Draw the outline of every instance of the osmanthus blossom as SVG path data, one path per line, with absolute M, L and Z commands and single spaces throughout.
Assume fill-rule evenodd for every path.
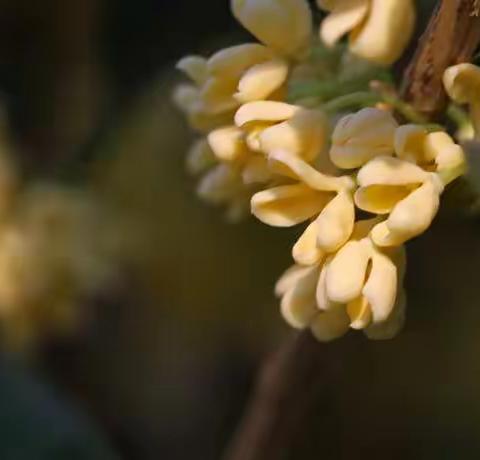
M 361 209 L 378 215 L 388 215 L 386 220 L 378 224 L 372 229 L 371 238 L 378 246 L 397 246 L 422 233 L 429 227 L 439 208 L 440 197 L 446 185 L 464 173 L 465 169 L 465 158 L 462 148 L 454 142 L 450 136 L 443 132 L 428 133 L 422 126 L 405 125 L 398 128 L 395 135 L 395 157 L 376 157 L 360 169 L 357 176 L 358 189 L 355 194 L 355 204 Z
M 236 112 L 234 119 L 235 125 L 224 126 L 210 132 L 208 136 L 208 143 L 218 161 L 232 165 L 240 169 L 245 185 L 266 183 L 275 177 L 268 164 L 269 153 L 278 149 L 287 150 L 292 154 L 312 162 L 325 147 L 327 140 L 329 127 L 326 117 L 321 111 L 304 109 L 302 107 L 274 101 L 258 101 L 245 104 Z
M 320 37 L 326 45 L 333 46 L 342 36 L 349 34 L 349 48 L 352 53 L 380 65 L 390 65 L 399 58 L 405 49 L 413 33 L 415 21 L 415 10 L 413 0 L 316 0 L 320 8 L 330 13 L 322 22 L 320 28 Z
M 354 183 L 351 177 L 347 176 L 337 177 L 323 174 L 307 163 L 285 151 L 274 151 L 269 158 L 273 169 L 290 178 L 293 182 L 269 188 L 253 195 L 251 202 L 251 211 L 260 220 L 269 225 L 279 227 L 290 227 L 311 219 L 313 220 L 308 226 L 293 248 L 292 254 L 297 263 L 304 264 L 315 264 L 324 258 L 326 254 L 333 252 L 343 245 L 349 238 L 353 228 L 355 216 L 352 195 Z
M 471 119 L 475 130 L 476 139 L 480 138 L 480 67 L 474 65 L 469 63 L 463 63 L 448 68 L 445 72 L 443 78 L 444 86 L 447 93 L 452 100 L 460 104 L 464 104 L 469 106 Z
M 376 339 L 385 339 L 393 337 L 403 326 L 405 315 L 405 295 L 402 286 L 405 269 L 405 256 L 403 247 L 387 251 L 383 251 L 374 245 L 368 235 L 371 228 L 379 219 L 356 222 L 350 239 L 337 251 L 320 260 L 315 264 L 306 266 L 296 265 L 287 270 L 277 283 L 275 291 L 277 296 L 281 297 L 281 311 L 284 318 L 292 327 L 299 329 L 310 328 L 313 334 L 321 341 L 329 341 L 344 335 L 349 329 L 364 330 L 367 336 Z

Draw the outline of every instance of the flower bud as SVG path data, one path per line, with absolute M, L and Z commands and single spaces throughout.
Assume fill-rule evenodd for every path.
M 389 112 L 374 108 L 365 108 L 354 114 L 348 115 L 340 119 L 335 128 L 332 137 L 332 145 L 330 151 L 330 157 L 333 163 L 340 168 L 351 169 L 356 168 L 361 166 L 374 157 L 394 154 L 394 135 L 397 127 L 397 123 Z

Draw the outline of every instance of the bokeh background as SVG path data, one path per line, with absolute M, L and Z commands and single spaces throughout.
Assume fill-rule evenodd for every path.
M 110 234 L 112 241 L 119 239 L 124 255 L 121 280 L 114 288 L 89 300 L 94 313 L 76 335 L 60 340 L 50 339 L 26 355 L 4 349 L 0 363 L 0 458 L 10 460 L 37 459 L 218 459 L 242 413 L 262 359 L 292 333 L 282 322 L 272 291 L 276 278 L 290 264 L 289 247 L 299 229 L 279 231 L 250 220 L 235 226 L 226 224 L 221 213 L 200 203 L 194 195 L 195 184 L 184 171 L 184 154 L 193 139 L 183 119 L 172 107 L 169 92 L 179 77 L 173 69 L 175 61 L 186 53 L 207 53 L 248 38 L 230 16 L 227 0 L 69 0 L 1 0 L 0 5 L 0 91 L 18 158 L 26 177 L 41 175 L 53 180 L 81 181 L 121 216 Z M 392 341 L 376 343 L 354 334 L 325 347 L 337 366 L 322 403 L 311 409 L 317 415 L 301 436 L 292 459 L 426 459 L 477 458 L 480 454 L 480 369 L 479 350 L 480 298 L 480 238 L 478 222 L 453 213 L 441 217 L 427 234 L 410 243 L 407 275 L 408 319 L 405 331 Z M 419 30 L 435 1 L 422 1 Z M 60 172 L 69 164 L 67 179 Z

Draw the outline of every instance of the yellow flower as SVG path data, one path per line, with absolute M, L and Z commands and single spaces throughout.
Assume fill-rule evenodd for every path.
M 340 119 L 335 127 L 332 137 L 332 145 L 330 151 L 330 157 L 333 163 L 340 168 L 349 169 L 357 168 L 363 165 L 369 160 L 377 156 L 382 156 L 394 154 L 394 141 L 395 131 L 398 126 L 396 122 L 390 113 L 386 111 L 374 108 L 365 108 L 355 113 L 347 115 Z
M 312 16 L 307 0 L 231 0 L 231 8 L 234 16 L 240 23 L 264 44 L 281 54 L 292 55 L 301 51 L 308 46 L 312 33 Z
M 292 253 L 295 260 L 301 264 L 314 264 L 323 259 L 325 255 L 336 250 L 347 241 L 352 231 L 354 220 L 354 208 L 351 192 L 354 184 L 351 178 L 346 176 L 336 177 L 324 175 L 300 159 L 284 151 L 275 151 L 270 157 L 274 169 L 295 179 L 296 182 L 271 188 L 257 193 L 252 197 L 251 204 L 252 213 L 260 220 L 268 225 L 280 227 L 290 227 L 310 219 L 314 219 L 294 246 Z
M 277 283 L 275 291 L 277 296 L 281 297 L 281 311 L 284 318 L 291 326 L 300 329 L 308 327 L 320 341 L 330 341 L 346 333 L 350 329 L 363 329 L 367 336 L 376 339 L 384 339 L 393 337 L 403 325 L 405 306 L 405 296 L 401 289 L 405 266 L 405 257 L 403 247 L 385 254 L 376 248 L 368 237 L 368 232 L 377 220 L 361 221 L 356 224 L 351 239 L 338 252 L 311 266 L 295 265 L 286 271 Z
M 349 47 L 351 52 L 363 58 L 381 65 L 390 65 L 399 58 L 408 44 L 414 30 L 415 10 L 412 0 L 317 0 L 319 7 L 330 12 L 321 25 L 320 36 L 327 45 L 332 46 L 344 35 L 349 33 Z
M 324 150 L 329 129 L 328 120 L 320 110 L 309 110 L 302 107 L 274 101 L 258 101 L 245 104 L 235 113 L 235 124 L 246 132 L 246 143 L 251 150 L 268 154 L 276 150 L 285 150 L 309 162 L 315 159 Z
M 454 101 L 460 104 L 468 104 L 470 108 L 470 112 L 477 139 L 480 137 L 480 67 L 474 65 L 469 63 L 463 63 L 448 68 L 445 72 L 443 78 L 444 86 L 450 98 Z
M 387 157 L 379 157 L 372 160 L 360 169 L 357 178 L 359 188 L 355 194 L 355 203 L 360 209 L 377 214 L 389 214 L 388 218 L 383 222 L 376 225 L 372 231 L 372 239 L 378 246 L 397 246 L 410 239 L 424 232 L 430 225 L 438 210 L 440 197 L 443 190 L 443 184 L 437 175 L 426 171 L 414 164 L 397 158 Z
M 192 84 L 181 91 L 177 90 L 177 94 L 174 98 L 180 108 L 188 114 L 193 111 L 212 116 L 232 112 L 243 103 L 275 97 L 285 84 L 289 69 L 288 62 L 263 45 L 253 43 L 239 45 L 220 50 L 208 59 L 195 56 L 188 56 L 180 60 L 177 64 L 177 68 L 182 71 L 192 80 Z

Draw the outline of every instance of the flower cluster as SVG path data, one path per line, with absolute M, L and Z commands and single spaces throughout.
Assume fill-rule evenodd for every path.
M 196 55 L 185 56 L 176 66 L 191 80 L 176 87 L 173 97 L 176 104 L 185 114 L 191 126 L 200 134 L 187 155 L 187 167 L 190 173 L 201 176 L 197 190 L 199 196 L 208 203 L 226 206 L 228 219 L 237 220 L 248 212 L 248 203 L 253 193 L 262 185 L 284 180 L 268 167 L 268 156 L 273 150 L 284 149 L 312 163 L 326 144 L 330 123 L 319 108 L 309 110 L 297 104 L 286 104 L 289 90 L 294 84 L 329 72 L 339 64 L 330 58 L 339 56 L 336 52 L 312 64 L 312 51 L 315 46 L 312 12 L 306 0 L 231 0 L 231 9 L 237 20 L 261 42 L 247 43 L 220 50 L 208 58 Z M 367 1 L 364 16 L 372 19 L 374 23 L 382 22 L 375 16 L 406 16 L 411 23 L 413 12 L 408 8 L 390 7 L 384 10 L 382 5 Z M 405 46 L 381 39 L 383 53 L 399 55 Z M 362 51 L 363 47 L 351 45 L 350 49 L 353 53 L 377 63 L 381 61 L 374 51 L 372 57 Z M 358 85 L 359 73 L 342 72 L 343 79 Z M 376 35 L 374 24 L 366 26 L 365 37 Z M 328 2 L 334 16 L 338 13 L 335 2 Z M 344 13 L 351 7 L 340 0 L 341 9 Z M 342 66 L 349 60 L 350 53 L 345 53 Z M 355 65 L 364 71 L 367 67 L 356 61 Z M 330 46 L 334 42 L 324 37 L 325 45 Z M 400 6 L 404 0 L 392 2 Z M 404 32 L 405 43 L 410 35 Z M 326 2 L 321 2 L 320 7 L 327 7 Z
M 278 281 L 275 292 L 281 299 L 281 312 L 287 322 L 295 328 L 309 328 L 320 341 L 330 341 L 352 329 L 363 330 L 368 337 L 378 339 L 392 338 L 404 323 L 406 298 L 403 286 L 406 262 L 404 243 L 427 230 L 437 213 L 441 196 L 446 186 L 465 172 L 464 150 L 440 127 L 421 124 L 401 102 L 397 104 L 355 85 L 367 76 L 371 80 L 371 69 L 392 64 L 403 53 L 413 31 L 415 12 L 412 0 L 317 0 L 318 6 L 329 13 L 320 25 L 320 36 L 325 47 L 315 53 L 310 10 L 305 0 L 231 0 L 233 15 L 263 43 L 241 45 L 220 51 L 208 59 L 193 55 L 182 59 L 178 65 L 192 81 L 175 89 L 174 100 L 187 116 L 192 126 L 203 135 L 194 145 L 186 160 L 189 170 L 196 174 L 204 173 L 197 191 L 207 201 L 226 205 L 230 217 L 237 218 L 248 208 L 262 222 L 275 227 L 290 227 L 306 223 L 305 229 L 292 248 L 293 265 Z M 479 73 L 468 64 L 448 70 L 445 76 L 445 85 L 451 97 L 459 103 L 469 103 L 474 118 L 479 116 Z M 327 51 L 346 33 L 349 37 L 348 52 Z M 408 122 L 401 125 L 393 114 L 396 108 Z M 311 57 L 321 54 L 320 64 Z
M 292 252 L 295 265 L 284 274 L 277 285 L 276 292 L 281 298 L 282 315 L 293 327 L 302 328 L 309 327 L 319 340 L 327 341 L 342 335 L 350 328 L 363 330 L 371 338 L 391 338 L 401 326 L 404 317 L 405 297 L 402 286 L 405 263 L 403 244 L 422 233 L 429 227 L 439 208 L 440 197 L 445 186 L 464 172 L 465 160 L 462 148 L 445 132 L 429 132 L 421 125 L 408 124 L 399 126 L 389 112 L 375 108 L 367 108 L 340 118 L 333 132 L 329 154 L 330 159 L 338 168 L 355 171 L 355 175 L 337 176 L 324 175 L 299 159 L 284 151 L 274 152 L 271 156 L 273 161 L 282 165 L 284 173 L 297 180 L 292 184 L 275 187 L 255 194 L 252 199 L 252 212 L 262 221 L 273 226 L 292 226 L 308 220 L 308 225 L 294 246 Z M 355 207 L 373 217 L 356 221 Z

